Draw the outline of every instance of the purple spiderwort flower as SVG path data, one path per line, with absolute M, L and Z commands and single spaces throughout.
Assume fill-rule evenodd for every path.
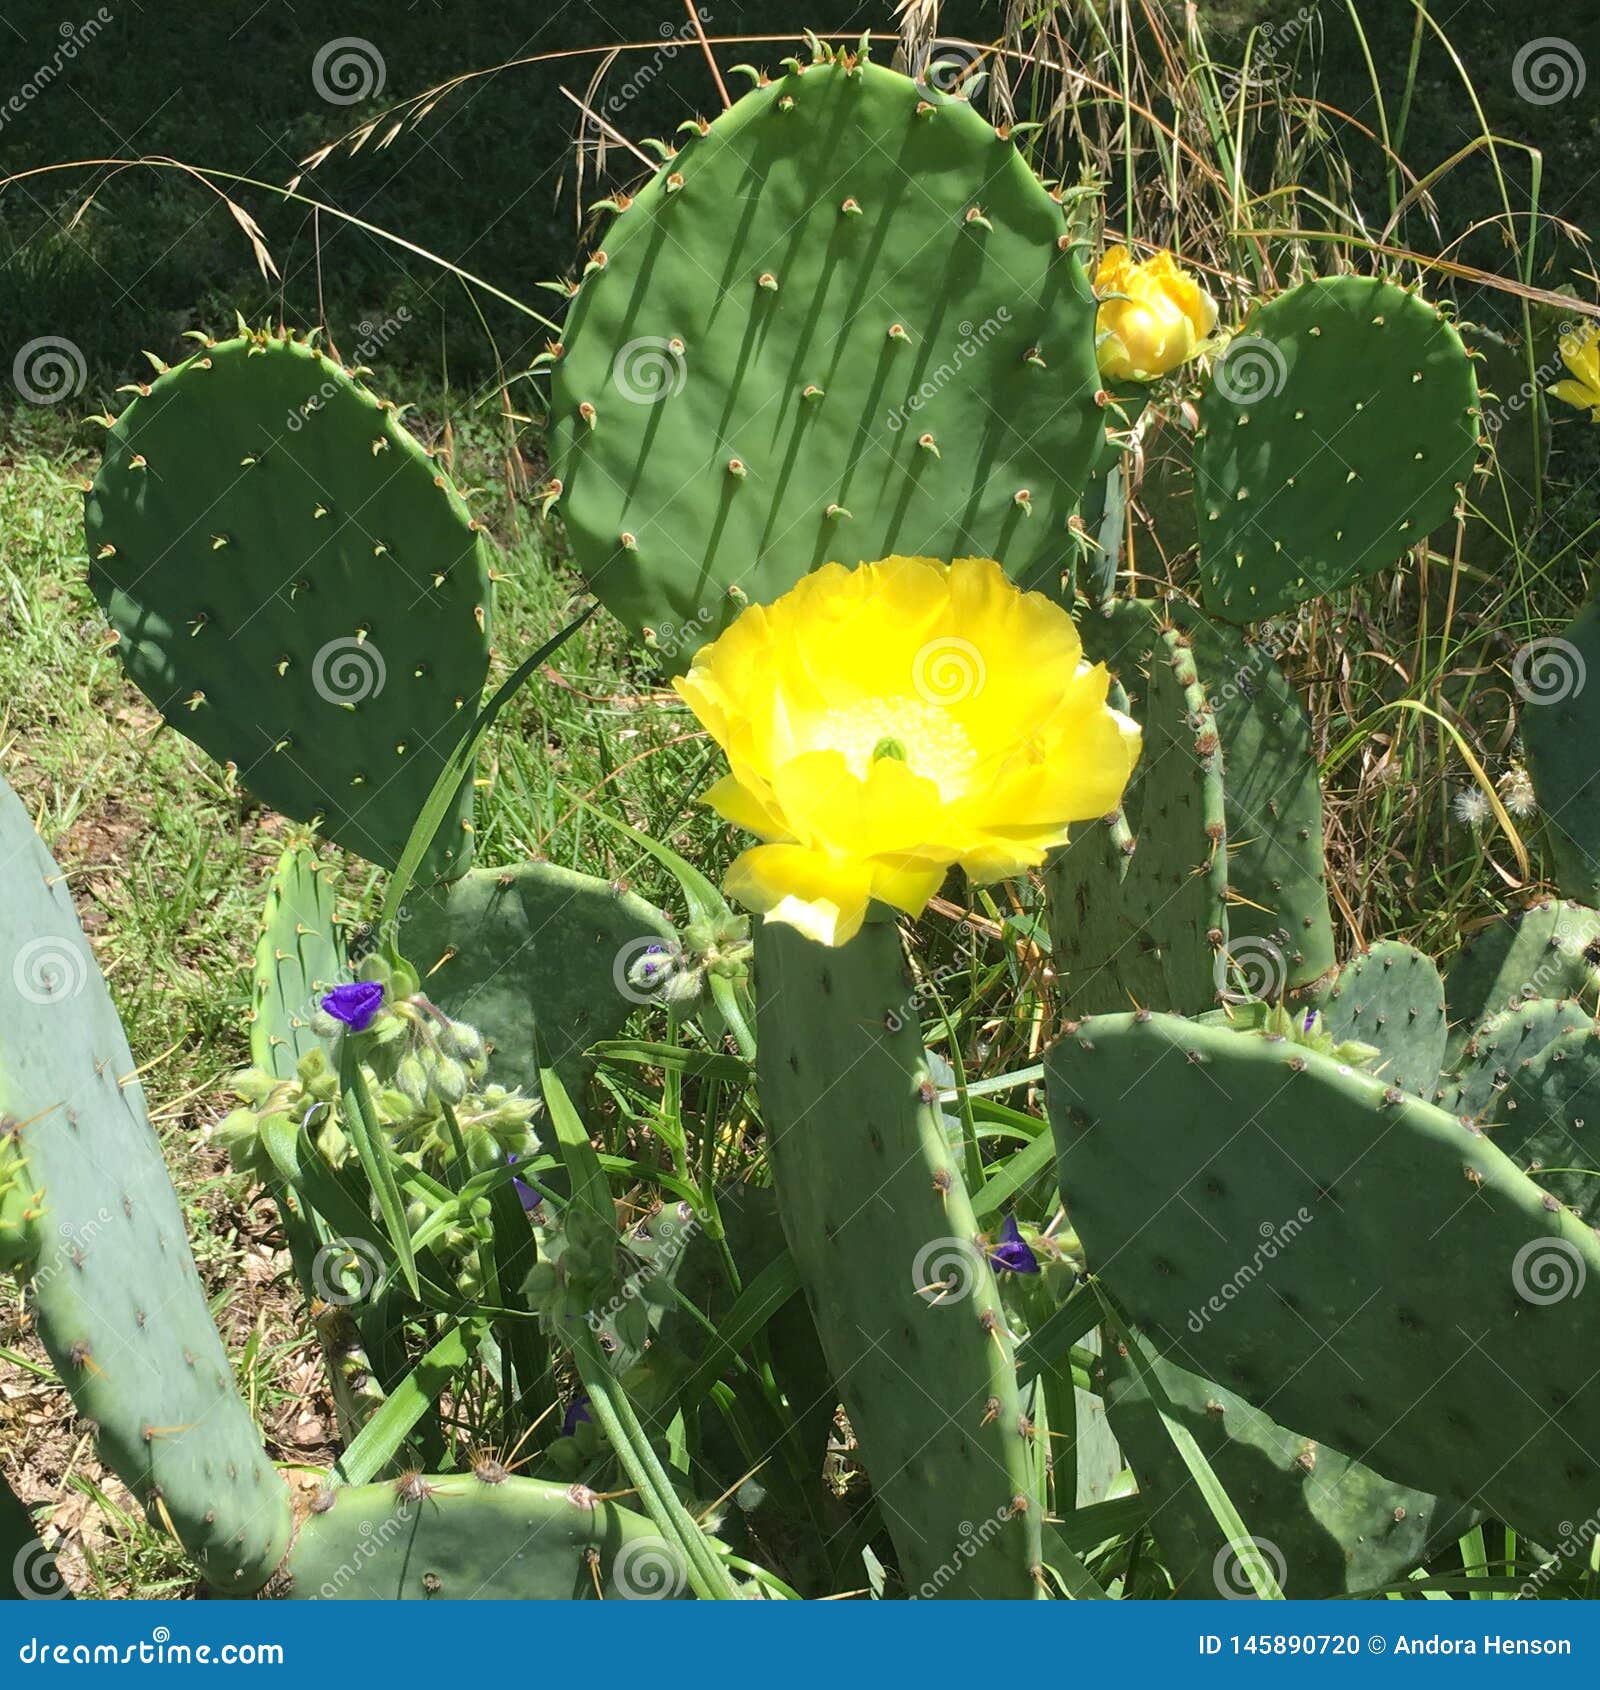
M 589 1396 L 580 1392 L 568 1405 L 564 1415 L 562 1427 L 562 1436 L 572 1436 L 578 1423 L 592 1423 Z
M 360 1033 L 367 1029 L 383 1004 L 385 993 L 383 985 L 377 982 L 357 981 L 340 985 L 329 991 L 321 1001 L 321 1007 L 326 1013 L 352 1030 Z
M 1000 1241 L 990 1252 L 990 1259 L 994 1266 L 1014 1273 L 1025 1274 L 1036 1274 L 1040 1272 L 1039 1262 L 1034 1252 L 1022 1239 L 1014 1216 L 1007 1216 L 1001 1227 Z
M 530 1213 L 543 1202 L 543 1193 L 539 1191 L 530 1183 L 513 1174 L 512 1182 L 517 1191 L 524 1210 Z M 515 1165 L 519 1159 L 519 1153 L 512 1151 L 507 1153 L 507 1165 Z

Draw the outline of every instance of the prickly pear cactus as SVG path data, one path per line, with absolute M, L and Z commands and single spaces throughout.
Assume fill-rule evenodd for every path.
M 658 1599 L 691 1596 L 686 1569 L 649 1519 L 577 1485 L 565 1486 L 510 1475 L 495 1458 L 484 1456 L 468 1472 L 433 1476 L 410 1473 L 393 1482 L 320 1491 L 299 1531 L 280 1594 L 297 1600 L 464 1600 Z
M 1497 919 L 1472 933 L 1446 970 L 1446 1002 L 1450 1022 L 1445 1069 L 1454 1070 L 1473 1031 L 1487 1016 L 1524 1007 L 1530 1000 L 1571 998 L 1593 1015 L 1600 1006 L 1600 912 L 1573 902 L 1545 898 L 1519 912 Z
M 1011 143 L 962 100 L 928 90 L 859 56 L 830 54 L 757 86 L 709 125 L 691 122 L 656 176 L 617 213 L 584 275 L 561 348 L 554 349 L 551 457 L 574 553 L 594 592 L 629 627 L 668 636 L 682 664 L 748 601 L 769 602 L 815 566 L 894 555 L 993 556 L 1027 585 L 1061 566 L 1066 530 L 1103 434 L 1093 345 L 1095 305 L 1063 211 Z
M 1342 276 L 1311 279 L 1254 309 L 1216 366 L 1201 408 L 1195 459 L 1195 494 L 1205 607 L 1233 622 L 1253 621 L 1342 586 L 1391 564 L 1447 517 L 1459 501 L 1478 454 L 1478 392 L 1473 366 L 1454 327 L 1414 292 L 1384 279 Z
M 1490 1130 L 1493 1142 L 1537 1183 L 1593 1226 L 1600 1224 L 1600 1030 L 1593 1025 L 1562 1033 L 1539 1052 L 1515 1066 L 1492 1106 Z
M 117 1015 L 78 922 L 66 880 L 34 833 L 21 802 L 0 779 L 0 860 L 7 864 L 0 913 L 0 1028 L 0 1260 L 19 1271 L 42 1339 L 78 1410 L 96 1428 L 100 1452 L 156 1522 L 168 1522 L 211 1583 L 228 1595 L 246 1595 L 266 1583 L 287 1545 L 291 1518 L 287 1491 L 273 1468 L 238 1391 L 189 1249 L 182 1217 Z
M 1357 1451 L 1379 1473 L 1457 1504 L 1478 1504 L 1541 1543 L 1560 1540 L 1560 1524 L 1600 1507 L 1600 1461 L 1591 1454 L 1600 1417 L 1600 1354 L 1582 1286 L 1600 1271 L 1596 1235 L 1519 1170 L 1484 1134 L 1377 1077 L 1283 1037 L 1264 1037 L 1143 1013 L 1096 1019 L 1093 1038 L 1065 1038 L 1046 1066 L 1062 1190 L 1089 1264 L 1161 1352 L 1334 1448 Z
M 660 991 L 647 975 L 655 959 L 666 977 L 677 953 L 674 929 L 662 913 L 620 886 L 546 863 L 527 863 L 500 869 L 475 869 L 445 887 L 414 891 L 402 908 L 401 946 L 419 971 L 428 994 L 451 1014 L 477 1027 L 491 1043 L 496 1079 L 537 1093 L 539 1057 L 533 1034 L 571 1087 L 578 1087 L 585 1072 L 583 1054 L 594 1041 L 615 1035 L 638 1005 L 653 1001 Z
M 296 844 L 285 849 L 269 884 L 254 961 L 250 1034 L 252 1063 L 278 1080 L 294 1078 L 302 1058 L 322 1045 L 312 1021 L 321 998 L 329 989 L 350 977 L 340 937 L 330 868 L 306 845 Z
M 1085 824 L 1045 868 L 1053 948 L 1065 1006 L 1072 1015 L 1120 1009 L 1133 1002 L 1191 1012 L 1211 1007 L 1223 982 L 1219 960 L 1228 932 L 1225 903 L 1227 859 L 1221 745 L 1191 654 L 1174 631 L 1153 626 L 1154 609 L 1142 600 L 1113 605 L 1110 617 L 1085 619 L 1086 646 L 1097 657 L 1111 644 L 1146 652 L 1144 674 L 1130 673 L 1124 685 L 1139 696 L 1131 708 L 1144 729 L 1144 749 L 1125 793 L 1123 809 L 1102 821 Z
M 1486 1119 L 1515 1072 L 1567 1031 L 1590 1029 L 1596 1024 L 1590 1012 L 1573 1000 L 1538 998 L 1517 1002 L 1513 1007 L 1484 1016 L 1455 1055 L 1449 1073 L 1441 1078 L 1433 1100 L 1449 1112 L 1473 1121 Z
M 787 926 L 763 924 L 756 949 L 760 1089 L 768 1152 L 785 1233 L 911 1595 L 1026 1598 L 1038 1594 L 1041 1507 L 1036 1449 L 1019 1393 L 1012 1343 L 957 1158 L 942 1123 L 894 924 L 870 919 L 854 940 L 837 950 L 819 946 Z
M 1256 1540 L 1250 1545 L 1229 1544 L 1174 1445 L 1137 1367 L 1113 1347 L 1106 1363 L 1106 1402 L 1111 1423 L 1133 1463 L 1152 1529 L 1178 1598 L 1207 1600 L 1249 1593 L 1242 1557 L 1254 1551 L 1268 1558 L 1280 1587 L 1291 1600 L 1347 1597 L 1396 1581 L 1425 1558 L 1431 1547 L 1458 1535 L 1471 1522 L 1430 1494 L 1393 1483 L 1347 1455 L 1286 1429 L 1238 1395 L 1175 1364 L 1142 1340 L 1136 1340 L 1168 1403 L 1162 1405 L 1193 1437 Z
M 1447 1035 L 1444 985 L 1432 960 L 1407 944 L 1383 940 L 1345 965 L 1318 1005 L 1327 1030 L 1337 1041 L 1354 1040 L 1376 1047 L 1380 1055 L 1371 1067 L 1381 1078 L 1421 1098 L 1432 1099 L 1438 1084 Z
M 478 703 L 487 671 L 490 603 L 486 545 L 464 503 L 396 413 L 309 343 L 262 333 L 210 344 L 144 385 L 108 432 L 105 460 L 85 500 L 91 585 L 115 631 L 127 673 L 178 731 L 226 764 L 265 802 L 302 822 L 319 818 L 328 837 L 382 866 L 393 867 L 421 807 Z M 432 873 L 456 872 L 470 860 L 471 779 L 466 780 L 425 867 Z
M 1559 635 L 1538 637 L 1521 648 L 1513 660 L 1513 680 L 1521 701 L 1520 722 L 1543 824 L 1543 837 L 1554 863 L 1557 883 L 1566 895 L 1589 904 L 1600 903 L 1600 715 L 1600 605 L 1591 602 Z

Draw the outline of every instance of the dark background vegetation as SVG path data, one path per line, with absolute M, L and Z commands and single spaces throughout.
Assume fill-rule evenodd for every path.
M 628 41 L 660 43 L 686 21 L 675 0 L 565 0 L 559 4 L 368 0 L 210 0 L 204 5 L 108 0 L 112 20 L 21 113 L 0 120 L 0 176 L 67 161 L 157 155 L 281 186 L 308 153 L 448 77 L 536 54 Z M 261 225 L 283 279 L 264 280 L 224 203 L 197 181 L 176 172 L 98 168 L 15 180 L 0 193 L 0 351 L 45 334 L 64 336 L 84 351 L 92 397 L 130 376 L 143 346 L 171 356 L 184 328 L 229 328 L 236 308 L 256 322 L 272 315 L 303 326 L 325 319 L 342 347 L 405 304 L 412 320 L 383 350 L 392 375 L 469 387 L 496 368 L 521 369 L 541 338 L 510 308 L 469 296 L 461 283 L 413 254 L 255 187 L 231 190 Z M 592 55 L 514 68 L 463 85 L 387 147 L 337 153 L 307 178 L 308 192 L 443 256 L 530 304 L 548 300 L 536 284 L 568 272 L 581 246 L 572 145 L 578 115 L 560 88 L 582 93 L 599 59 Z M 1574 40 L 1600 79 L 1600 20 L 1589 5 L 1470 0 L 1437 10 L 1476 82 L 1489 125 L 1544 150 L 1546 208 L 1578 219 L 1594 200 L 1600 163 L 1600 98 L 1533 106 L 1516 97 L 1509 68 L 1518 45 L 1542 33 Z M 1370 124 L 1375 112 L 1369 72 L 1342 0 L 1246 2 L 1202 7 L 1207 26 L 1239 40 L 1253 22 L 1272 26 L 1286 66 L 1302 51 L 1315 58 L 1321 97 Z M 716 101 L 697 47 L 625 55 L 612 67 L 606 91 L 627 93 L 616 123 L 632 137 L 663 133 Z M 1448 159 L 1478 128 L 1454 67 L 1431 34 L 1423 49 L 1404 153 L 1419 172 Z M 702 0 L 710 35 L 893 27 L 889 0 L 818 0 L 800 9 L 785 0 Z M 0 98 L 54 56 L 64 27 L 94 15 L 90 0 L 0 0 Z M 362 38 L 380 49 L 387 71 L 382 95 L 349 108 L 324 102 L 311 83 L 316 50 L 335 35 Z M 1391 102 L 1405 82 L 1413 9 L 1402 0 L 1360 0 L 1372 60 Z M 1458 230 L 1492 205 L 1490 164 L 1483 158 L 1449 176 L 1440 190 L 1442 227 Z M 942 33 L 983 41 L 999 34 L 1001 7 L 992 0 L 943 7 Z M 1572 281 L 1573 252 L 1547 245 L 1545 285 Z M 1380 224 L 1382 177 L 1370 159 L 1356 161 Z M 1485 230 L 1464 251 L 1493 266 L 1498 233 Z M 1501 164 L 1515 184 L 1528 181 L 1527 157 L 1507 152 Z M 773 61 L 784 48 L 733 55 Z

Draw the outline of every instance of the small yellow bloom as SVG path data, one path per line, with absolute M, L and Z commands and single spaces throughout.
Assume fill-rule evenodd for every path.
M 1190 360 L 1217 323 L 1218 306 L 1191 273 L 1178 265 L 1170 252 L 1162 251 L 1143 263 L 1134 263 L 1126 246 L 1114 245 L 1102 256 L 1094 284 L 1102 299 L 1097 316 L 1097 355 L 1101 372 L 1108 380 L 1151 380 Z
M 676 688 L 729 758 L 730 772 L 704 795 L 720 816 L 768 841 L 739 855 L 724 883 L 730 896 L 770 920 L 788 922 L 824 945 L 842 945 L 858 931 L 872 898 L 919 915 L 953 863 L 978 882 L 999 879 L 1041 862 L 1047 849 L 1065 843 L 1069 824 L 1105 815 L 1117 806 L 1139 752 L 1140 729 L 1107 705 L 1109 678 L 1103 665 L 1088 666 L 1071 616 L 1041 594 L 1021 592 L 992 560 L 892 557 L 852 569 L 829 562 L 768 606 L 753 605 L 700 654 Z
M 1560 337 L 1559 349 L 1572 378 L 1559 381 L 1548 390 L 1551 394 L 1574 406 L 1591 410 L 1591 421 L 1600 423 L 1600 329 L 1590 322 Z

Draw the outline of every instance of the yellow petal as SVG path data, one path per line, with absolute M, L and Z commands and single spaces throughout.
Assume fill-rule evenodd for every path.
M 702 796 L 702 801 L 733 825 L 774 841 L 790 840 L 793 835 L 769 790 L 764 790 L 755 780 L 730 773 L 717 781 Z
M 766 919 L 790 924 L 818 943 L 829 946 L 843 945 L 859 931 L 871 897 L 871 875 L 862 863 L 793 845 L 762 845 L 742 853 L 729 868 L 723 888 L 732 899 Z

